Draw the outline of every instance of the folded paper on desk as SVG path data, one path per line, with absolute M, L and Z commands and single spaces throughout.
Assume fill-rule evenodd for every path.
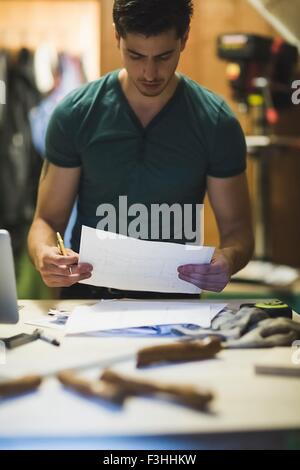
M 80 306 L 74 309 L 68 320 L 66 330 L 66 334 L 76 334 L 99 331 L 105 331 L 117 329 L 124 329 L 150 326 L 182 324 L 193 324 L 208 328 L 211 324 L 212 320 L 227 304 L 213 304 L 200 302 L 197 300 L 185 301 L 178 300 L 174 301 L 165 300 L 159 301 L 118 300 L 113 302 L 100 302 L 92 306 Z
M 134 291 L 186 293 L 195 294 L 202 292 L 199 288 L 178 278 L 177 268 L 181 265 L 190 264 L 210 264 L 215 248 L 173 243 L 145 241 L 83 226 L 82 229 L 80 251 L 80 263 L 90 263 L 94 268 L 92 277 L 87 280 L 81 281 L 83 284 Z
M 59 330 L 64 330 L 67 320 L 69 316 L 70 312 L 66 311 L 62 311 L 58 310 L 50 309 L 47 317 L 40 319 L 29 319 L 24 323 L 27 324 L 38 326 L 45 328 L 49 328 Z

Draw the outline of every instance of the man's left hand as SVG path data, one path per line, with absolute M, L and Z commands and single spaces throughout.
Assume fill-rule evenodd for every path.
M 178 267 L 179 278 L 196 286 L 203 290 L 215 292 L 221 292 L 229 282 L 231 277 L 231 271 L 232 271 L 230 262 L 221 249 L 216 249 L 212 259 L 211 264 L 191 264 Z

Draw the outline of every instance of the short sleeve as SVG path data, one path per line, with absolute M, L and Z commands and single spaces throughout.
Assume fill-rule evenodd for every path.
M 74 121 L 73 113 L 70 105 L 67 100 L 63 100 L 54 111 L 50 119 L 46 134 L 46 158 L 49 162 L 61 167 L 75 168 L 81 166 L 81 160 L 75 144 L 75 132 L 76 127 Z
M 235 176 L 242 173 L 246 170 L 246 159 L 247 151 L 245 137 L 242 129 L 237 119 L 224 101 L 220 109 L 215 136 L 214 149 L 210 157 L 208 172 L 208 175 L 214 177 L 225 178 Z

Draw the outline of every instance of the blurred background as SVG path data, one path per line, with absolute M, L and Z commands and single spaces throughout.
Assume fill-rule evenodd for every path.
M 256 237 L 255 262 L 236 278 L 222 295 L 230 297 L 277 297 L 287 300 L 300 311 L 300 284 L 299 280 L 300 256 L 299 242 L 300 238 L 300 104 L 292 102 L 295 81 L 300 79 L 299 59 L 300 37 L 300 0 L 195 0 L 195 12 L 188 46 L 181 60 L 180 71 L 225 98 L 236 114 L 247 136 L 248 154 L 248 177 L 251 194 Z M 51 113 L 60 100 L 69 92 L 87 81 L 93 80 L 121 65 L 112 24 L 112 0 L 47 0 L 0 0 L 0 227 L 10 230 L 14 250 L 19 298 L 50 298 L 56 294 L 45 287 L 29 261 L 26 250 L 26 237 L 33 216 L 38 182 L 44 155 L 44 136 Z M 205 245 L 218 245 L 217 227 L 207 200 L 205 214 Z

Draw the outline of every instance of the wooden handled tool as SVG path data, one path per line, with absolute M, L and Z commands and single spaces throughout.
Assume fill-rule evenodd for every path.
M 129 379 L 109 370 L 105 370 L 101 376 L 101 380 L 120 387 L 129 395 L 155 395 L 159 394 L 168 395 L 172 398 L 181 403 L 188 406 L 199 409 L 204 409 L 213 398 L 212 392 L 208 391 L 200 390 L 194 386 L 168 385 L 156 382 L 152 382 L 133 379 Z
M 9 397 L 35 390 L 39 387 L 42 381 L 42 377 L 37 375 L 30 375 L 22 377 L 15 379 L 9 379 L 4 381 L 0 381 L 0 396 L 1 398 L 5 397 Z
M 181 362 L 206 359 L 211 358 L 217 354 L 222 348 L 220 339 L 216 337 L 208 337 L 203 340 L 189 341 L 184 341 L 150 347 L 142 349 L 137 353 L 137 367 L 142 367 L 161 362 Z
M 58 380 L 65 386 L 79 393 L 84 396 L 98 398 L 115 404 L 122 405 L 127 395 L 125 391 L 120 387 L 110 383 L 106 382 L 95 381 L 91 381 L 78 377 L 74 372 L 70 371 L 63 371 L 57 374 Z

